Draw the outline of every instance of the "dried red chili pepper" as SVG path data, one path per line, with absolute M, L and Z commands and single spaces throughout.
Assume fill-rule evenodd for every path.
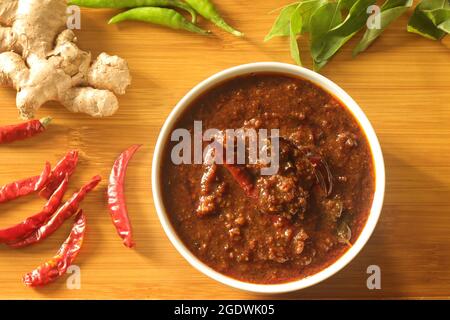
M 0 128 L 0 144 L 9 143 L 20 140 L 23 140 L 27 138 L 32 137 L 46 130 L 47 127 L 50 123 L 52 119 L 49 116 L 40 120 L 33 120 L 18 124 L 6 126 Z
M 254 183 L 250 175 L 246 169 L 238 166 L 234 164 L 227 163 L 227 159 L 225 156 L 226 150 L 225 146 L 227 145 L 225 140 L 221 142 L 223 149 L 223 165 L 228 171 L 237 183 L 244 191 L 248 197 L 256 198 L 256 195 L 254 191 Z
M 247 196 L 255 198 L 257 196 L 254 191 L 254 183 L 253 183 L 249 174 L 246 170 L 246 169 L 233 165 L 227 164 L 225 163 L 224 165 L 226 169 L 230 172 L 234 179 L 244 191 L 245 192 Z
M 88 184 L 84 185 L 78 192 L 73 195 L 71 199 L 66 202 L 63 206 L 59 208 L 57 212 L 43 225 L 33 231 L 30 235 L 23 239 L 18 241 L 12 242 L 8 242 L 7 245 L 14 248 L 20 248 L 24 247 L 40 242 L 55 232 L 64 222 L 66 220 L 75 214 L 79 208 L 79 204 L 83 201 L 87 193 L 96 187 L 101 180 L 101 176 L 94 176 Z
M 40 190 L 46 185 L 51 172 L 51 167 L 47 161 L 44 169 L 40 176 L 36 176 L 13 182 L 0 187 L 0 203 L 6 202 L 29 194 Z
M 55 192 L 50 198 L 42 210 L 42 211 L 28 218 L 22 222 L 18 224 L 8 228 L 0 229 L 0 242 L 10 242 L 17 241 L 26 237 L 43 224 L 53 215 L 60 205 L 64 195 L 67 189 L 68 183 L 68 174 L 62 182 L 58 188 Z
M 113 223 L 115 226 L 119 235 L 123 240 L 124 245 L 130 248 L 134 246 L 134 243 L 132 237 L 132 231 L 127 209 L 124 194 L 124 181 L 128 164 L 130 160 L 135 153 L 142 145 L 133 145 L 123 152 L 117 159 L 114 164 L 110 175 L 108 189 L 108 204 Z
M 48 182 L 44 189 L 39 194 L 44 198 L 49 199 L 64 179 L 66 175 L 71 176 L 75 170 L 78 162 L 78 151 L 74 150 L 68 152 L 55 166 L 52 171 Z
M 42 286 L 54 281 L 59 277 L 66 273 L 67 269 L 73 262 L 78 255 L 82 246 L 85 234 L 86 226 L 86 219 L 81 210 L 76 217 L 76 221 L 72 229 L 70 234 L 57 253 L 52 259 L 28 273 L 22 278 L 25 285 L 32 287 Z

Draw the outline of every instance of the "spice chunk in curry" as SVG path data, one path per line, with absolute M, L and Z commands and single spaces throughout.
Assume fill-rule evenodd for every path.
M 162 177 L 164 204 L 174 227 L 185 245 L 203 262 L 219 272 L 243 281 L 268 284 L 287 282 L 314 274 L 336 261 L 357 239 L 367 219 L 372 203 L 375 185 L 373 160 L 367 138 L 354 117 L 342 103 L 323 89 L 309 81 L 280 74 L 257 73 L 236 78 L 220 84 L 197 98 L 179 119 L 174 128 L 184 128 L 192 132 L 194 121 L 202 121 L 203 129 L 216 128 L 223 131 L 230 128 L 279 129 L 279 171 L 272 175 L 262 175 L 257 165 L 185 164 L 176 165 L 171 160 L 171 150 L 176 142 L 167 141 Z

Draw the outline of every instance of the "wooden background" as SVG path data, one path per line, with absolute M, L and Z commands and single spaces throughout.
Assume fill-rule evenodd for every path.
M 72 190 L 97 173 L 107 178 L 114 159 L 124 148 L 136 143 L 145 144 L 129 167 L 126 191 L 137 244 L 136 250 L 125 249 L 116 233 L 105 206 L 106 181 L 87 198 L 83 206 L 88 216 L 87 240 L 76 263 L 81 269 L 81 290 L 67 290 L 65 277 L 45 288 L 36 290 L 23 287 L 21 276 L 54 255 L 68 233 L 70 222 L 43 243 L 21 250 L 0 247 L 0 298 L 93 298 L 130 299 L 191 298 L 195 299 L 222 298 L 260 298 L 265 297 L 238 291 L 215 282 L 192 268 L 171 245 L 161 227 L 154 209 L 151 191 L 151 169 L 154 146 L 160 129 L 166 117 L 180 98 L 198 82 L 223 69 L 240 64 L 259 61 L 275 61 L 290 62 L 287 39 L 276 39 L 265 44 L 262 40 L 276 17 L 270 11 L 289 2 L 273 0 L 253 1 L 224 0 L 215 1 L 225 17 L 247 35 L 244 39 L 235 38 L 204 22 L 201 24 L 214 30 L 215 37 L 204 37 L 184 32 L 178 32 L 139 23 L 123 23 L 119 27 L 105 24 L 114 12 L 102 10 L 82 10 L 82 30 L 77 32 L 81 47 L 97 55 L 101 50 L 127 58 L 133 74 L 133 83 L 128 92 L 121 100 L 121 109 L 114 117 L 99 120 L 69 113 L 58 104 L 50 104 L 41 109 L 37 116 L 51 115 L 55 120 L 48 132 L 32 140 L 0 147 L 0 184 L 39 173 L 46 159 L 54 163 L 69 149 L 78 149 L 81 153 L 81 162 L 71 182 Z M 384 151 L 387 173 L 387 184 L 385 205 L 376 231 L 362 252 L 343 270 L 331 278 L 314 287 L 291 294 L 274 296 L 269 298 L 450 298 L 450 62 L 449 39 L 440 44 L 405 32 L 408 13 L 387 30 L 368 51 L 351 60 L 353 41 L 321 72 L 346 90 L 360 104 L 375 128 Z M 4 227 L 16 223 L 38 210 L 44 202 L 32 196 L 13 203 L 1 205 L 0 226 Z M 0 125 L 16 122 L 15 91 L 8 88 L 0 88 Z M 382 273 L 382 290 L 370 292 L 366 286 L 366 269 L 371 264 L 380 265 Z M 310 68 L 309 53 L 304 52 L 303 59 Z

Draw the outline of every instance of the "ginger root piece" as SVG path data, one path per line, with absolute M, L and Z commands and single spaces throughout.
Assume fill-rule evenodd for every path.
M 12 86 L 18 91 L 16 103 L 20 116 L 25 119 L 32 118 L 37 110 L 48 101 L 58 101 L 71 111 L 85 113 L 95 117 L 102 117 L 109 116 L 115 113 L 119 107 L 116 95 L 123 95 L 131 82 L 131 77 L 126 60 L 119 57 L 101 53 L 95 61 L 91 62 L 91 54 L 78 48 L 76 44 L 77 40 L 75 34 L 66 27 L 67 17 L 67 0 L 0 0 L 0 84 Z

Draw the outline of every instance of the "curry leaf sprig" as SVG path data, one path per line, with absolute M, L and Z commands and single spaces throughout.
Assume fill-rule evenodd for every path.
M 265 38 L 266 42 L 274 37 L 285 36 L 290 37 L 290 48 L 292 59 L 301 66 L 300 52 L 297 39 L 301 35 L 309 34 L 309 45 L 314 69 L 319 70 L 354 36 L 364 28 L 364 34 L 352 52 L 354 56 L 362 52 L 394 21 L 407 11 L 413 4 L 413 0 L 385 0 L 375 18 L 372 14 L 371 6 L 376 4 L 375 0 L 303 0 L 290 4 L 282 8 L 270 31 Z M 450 32 L 450 0 L 423 0 L 417 7 L 408 24 L 408 31 L 413 32 L 432 39 L 440 39 Z M 374 17 L 374 22 L 378 21 L 378 25 L 369 26 L 369 17 Z
M 301 65 L 297 41 L 297 36 L 302 34 L 309 33 L 310 41 L 310 50 L 315 70 L 318 70 L 325 65 L 338 50 L 359 31 L 364 27 L 369 16 L 367 12 L 367 8 L 375 3 L 375 0 L 340 0 L 336 2 L 325 0 L 306 0 L 294 3 L 283 8 L 280 13 L 271 30 L 265 39 L 266 41 L 276 36 L 290 36 L 290 42 L 291 54 L 294 60 Z M 383 7 L 381 15 L 387 17 L 382 23 L 381 28 L 377 29 L 367 29 L 366 33 L 355 49 L 354 53 L 356 54 L 362 51 L 370 45 L 393 20 L 406 10 L 407 7 L 411 5 L 411 0 L 387 0 Z M 296 21 L 301 21 L 302 26 L 296 30 L 291 26 L 299 23 Z

